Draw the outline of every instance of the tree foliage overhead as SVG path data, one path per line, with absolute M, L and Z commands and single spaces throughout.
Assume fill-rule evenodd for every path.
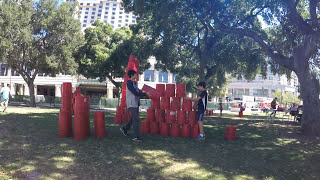
M 140 63 L 140 70 L 142 71 L 145 69 L 149 68 L 150 64 L 146 61 L 150 55 L 151 47 L 147 44 L 150 43 L 137 33 L 134 36 L 131 30 L 127 27 L 123 27 L 118 29 L 113 30 L 111 25 L 102 23 L 98 20 L 92 24 L 94 26 L 85 29 L 85 44 L 80 48 L 76 57 L 77 57 L 79 68 L 78 72 L 88 78 L 98 78 L 102 81 L 108 78 L 119 90 L 120 86 L 120 82 L 116 82 L 113 78 L 120 78 L 124 76 L 128 61 L 131 54 L 135 55 L 139 59 Z
M 194 87 L 199 80 L 203 80 L 207 82 L 209 87 L 215 87 L 208 90 L 214 92 L 219 91 L 218 87 L 222 87 L 226 82 L 225 76 L 227 73 L 237 76 L 243 76 L 248 79 L 252 79 L 257 72 L 266 69 L 263 55 L 256 44 L 253 41 L 240 39 L 233 35 L 224 35 L 222 31 L 216 28 L 212 18 L 206 8 L 209 1 L 199 1 L 195 0 L 187 1 L 157 1 L 153 0 L 141 1 L 134 1 L 124 0 L 123 3 L 127 10 L 132 10 L 139 16 L 138 23 L 143 32 L 151 39 L 154 44 L 154 54 L 158 63 L 157 68 L 177 73 L 177 81 L 187 82 L 187 87 Z M 187 88 L 190 92 L 194 89 Z
M 0 59 L 8 64 L 13 70 L 18 72 L 29 86 L 31 99 L 31 105 L 35 107 L 34 86 L 34 81 L 39 71 L 45 72 L 54 76 L 61 72 L 67 71 L 76 72 L 77 66 L 73 56 L 82 42 L 82 36 L 80 22 L 73 17 L 76 10 L 76 3 L 62 3 L 59 7 L 58 0 L 44 0 L 34 1 L 28 0 L 22 1 L 8 0 L 4 0 L 0 8 Z
M 302 101 L 298 98 L 299 97 L 294 95 L 290 92 L 281 92 L 281 90 L 279 89 L 272 93 L 273 96 L 278 98 L 279 103 L 282 103 L 282 105 L 286 105 L 291 106 L 293 104 L 298 104 Z

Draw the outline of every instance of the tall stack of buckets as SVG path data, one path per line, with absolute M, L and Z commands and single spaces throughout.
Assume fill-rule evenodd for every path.
M 151 92 L 152 95 L 151 100 L 151 107 L 147 111 L 146 120 L 141 121 L 141 132 L 144 134 L 159 134 L 163 136 L 171 136 L 176 137 L 180 136 L 185 137 L 197 137 L 199 134 L 199 127 L 196 121 L 196 111 L 193 111 L 192 106 L 192 100 L 185 99 L 186 95 L 186 84 L 157 84 L 156 89 L 148 88 L 142 88 L 146 91 Z
M 72 93 L 72 84 L 70 83 L 64 82 L 62 86 L 62 106 L 60 110 L 59 119 L 59 136 L 63 138 L 72 136 L 72 115 L 74 114 L 73 130 L 74 140 L 85 140 L 87 136 L 90 136 L 90 98 L 87 96 L 82 96 L 78 88 L 76 89 L 75 93 Z M 105 137 L 105 123 L 104 116 L 105 118 L 104 112 L 95 112 L 95 123 L 94 121 L 95 129 L 95 137 Z

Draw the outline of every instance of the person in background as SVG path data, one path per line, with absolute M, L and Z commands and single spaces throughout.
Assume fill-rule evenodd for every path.
M 5 112 L 7 109 L 9 100 L 9 96 L 11 96 L 10 87 L 10 86 L 8 83 L 5 87 L 1 88 L 0 92 L 1 94 L 1 99 L 0 103 L 2 108 L 3 108 L 2 112 Z
M 134 133 L 134 138 L 131 140 L 141 142 L 142 140 L 140 136 L 139 119 L 138 115 L 139 113 L 139 106 L 140 98 L 144 97 L 146 96 L 150 98 L 151 94 L 150 93 L 146 93 L 139 90 L 135 82 L 134 82 L 137 78 L 138 77 L 137 72 L 133 70 L 129 70 L 128 73 L 129 80 L 127 81 L 126 94 L 126 104 L 131 114 L 131 118 L 127 124 L 119 130 L 123 133 L 124 136 L 128 136 L 127 130 L 128 131 L 133 125 Z
M 222 103 L 219 103 L 220 116 L 222 116 L 222 114 L 223 108 Z
M 270 113 L 270 118 L 273 114 L 275 116 L 276 115 L 277 107 L 277 97 L 275 97 L 271 103 L 271 107 L 273 110 L 271 114 Z

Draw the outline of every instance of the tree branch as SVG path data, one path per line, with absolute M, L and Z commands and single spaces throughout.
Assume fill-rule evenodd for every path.
M 111 76 L 108 74 L 106 74 L 106 77 L 115 85 L 117 89 L 118 89 L 122 88 L 120 87 L 120 83 L 113 80 L 112 76 Z
M 283 55 L 272 49 L 270 45 L 269 45 L 256 33 L 248 29 L 238 28 L 228 27 L 222 23 L 217 19 L 216 18 L 217 23 L 221 26 L 221 28 L 227 32 L 231 33 L 236 34 L 242 37 L 248 37 L 252 39 L 257 43 L 259 44 L 259 45 L 266 54 L 267 55 L 272 58 L 272 60 L 286 68 L 292 70 L 294 69 L 294 66 L 292 64 L 292 57 L 290 57 L 290 58 Z
M 289 20 L 298 27 L 303 34 L 307 35 L 312 33 L 312 27 L 305 21 L 303 19 L 299 14 L 297 11 L 296 6 L 296 4 L 291 0 L 285 0 L 284 2 L 286 3 L 289 13 Z

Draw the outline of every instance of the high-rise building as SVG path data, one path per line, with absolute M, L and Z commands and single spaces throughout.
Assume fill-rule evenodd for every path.
M 78 1 L 79 5 L 79 10 L 80 14 L 79 19 L 80 20 L 82 29 L 84 29 L 91 26 L 91 24 L 97 20 L 97 19 L 105 23 L 109 23 L 114 29 L 119 28 L 123 26 L 128 26 L 131 24 L 135 24 L 136 22 L 136 16 L 131 12 L 125 12 L 124 8 L 121 5 L 121 0 L 80 0 Z M 69 2 L 73 2 L 73 0 L 63 0 Z

